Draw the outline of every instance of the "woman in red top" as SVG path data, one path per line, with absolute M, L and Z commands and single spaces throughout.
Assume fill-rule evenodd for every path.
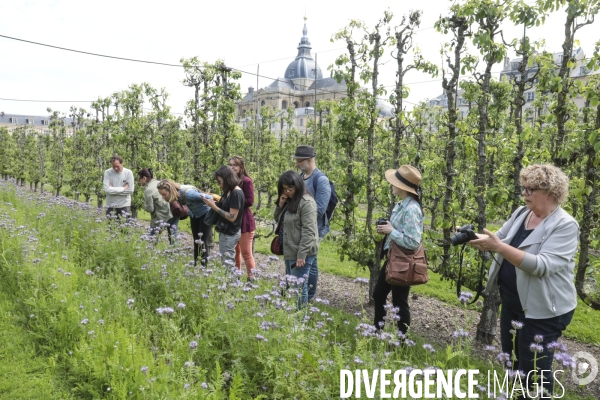
M 252 245 L 255 229 L 255 220 L 250 208 L 253 204 L 254 200 L 254 188 L 253 181 L 249 176 L 245 167 L 245 160 L 239 156 L 232 156 L 229 161 L 229 166 L 240 179 L 239 185 L 243 192 L 245 198 L 242 219 L 241 232 L 241 236 L 236 247 L 236 254 L 235 258 L 236 266 L 241 270 L 242 259 L 243 257 L 246 267 L 248 280 L 252 280 L 255 267 L 255 261 L 253 256 Z

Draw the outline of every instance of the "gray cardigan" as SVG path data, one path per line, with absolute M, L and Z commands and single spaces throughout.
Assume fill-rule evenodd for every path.
M 297 212 L 294 214 L 286 212 L 284 218 L 283 246 L 284 256 L 284 260 L 294 260 L 301 259 L 305 260 L 309 256 L 318 254 L 319 241 L 319 237 L 317 225 L 317 206 L 315 200 L 308 194 L 304 194 L 299 204 Z M 274 214 L 274 219 L 278 221 L 281 214 L 287 207 L 287 203 L 283 208 L 276 207 Z
M 164 201 L 157 188 L 158 180 L 153 179 L 143 187 L 144 193 L 144 209 L 151 214 L 151 222 L 150 224 L 153 228 L 157 226 L 159 221 L 167 222 L 172 216 L 169 203 Z
M 577 304 L 577 298 L 574 280 L 575 256 L 578 246 L 579 227 L 575 219 L 559 206 L 555 211 L 536 227 L 518 248 L 526 253 L 521 265 L 516 269 L 517 287 L 519 296 L 526 318 L 537 319 L 544 319 L 562 315 L 574 309 Z M 518 208 L 496 234 L 503 243 L 509 244 L 527 216 L 528 211 L 518 215 L 522 208 Z M 498 276 L 503 257 L 496 253 L 497 262 L 493 262 L 490 269 L 486 292 L 498 287 Z

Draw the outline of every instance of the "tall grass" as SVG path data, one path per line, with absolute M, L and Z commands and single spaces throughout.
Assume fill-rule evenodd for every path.
M 296 310 L 297 292 L 293 287 L 286 290 L 286 278 L 279 274 L 269 274 L 265 265 L 260 265 L 256 282 L 244 284 L 237 269 L 211 258 L 207 267 L 195 266 L 187 250 L 168 246 L 165 234 L 158 242 L 134 221 L 106 221 L 102 212 L 64 198 L 41 198 L 0 181 L 0 314 L 11 316 L 4 337 L 4 354 L 12 355 L 19 372 L 12 378 L 2 378 L 0 392 L 7 398 L 38 398 L 40 392 L 50 393 L 43 398 L 185 398 L 322 399 L 339 397 L 340 369 L 471 368 L 503 370 L 492 353 L 489 360 L 474 360 L 470 355 L 470 338 L 460 335 L 452 346 L 432 352 L 418 337 L 399 345 L 402 340 L 390 322 L 382 332 L 375 332 L 362 315 L 349 315 L 331 308 L 322 299 L 301 310 Z M 367 289 L 357 282 L 357 291 Z M 25 366 L 29 356 L 34 366 Z M 18 385 L 20 380 L 36 384 Z

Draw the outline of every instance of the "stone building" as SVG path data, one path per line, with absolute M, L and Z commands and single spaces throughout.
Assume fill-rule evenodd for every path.
M 270 107 L 275 110 L 276 116 L 281 117 L 283 113 L 288 112 L 292 113 L 293 126 L 301 132 L 306 131 L 309 119 L 315 119 L 314 108 L 315 102 L 322 100 L 340 100 L 346 97 L 347 87 L 344 82 L 338 83 L 335 79 L 330 77 L 324 78 L 317 59 L 312 56 L 310 42 L 307 35 L 306 16 L 304 20 L 303 35 L 297 47 L 298 52 L 296 57 L 287 67 L 283 76 L 275 80 L 268 86 L 255 90 L 252 86 L 241 101 L 237 102 L 236 117 L 237 123 L 244 127 L 261 107 Z M 392 107 L 384 102 L 378 101 L 381 117 L 390 117 L 392 113 Z M 271 128 L 276 133 L 288 130 L 287 126 L 281 127 L 279 122 L 274 122 Z

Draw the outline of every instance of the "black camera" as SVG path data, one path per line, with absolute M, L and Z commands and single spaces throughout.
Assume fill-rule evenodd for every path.
M 386 225 L 388 221 L 387 218 L 380 218 L 376 220 L 375 225 Z
M 458 229 L 456 234 L 451 237 L 450 238 L 452 245 L 454 246 L 462 244 L 478 238 L 475 232 L 474 233 L 474 228 L 472 224 L 466 224 Z

